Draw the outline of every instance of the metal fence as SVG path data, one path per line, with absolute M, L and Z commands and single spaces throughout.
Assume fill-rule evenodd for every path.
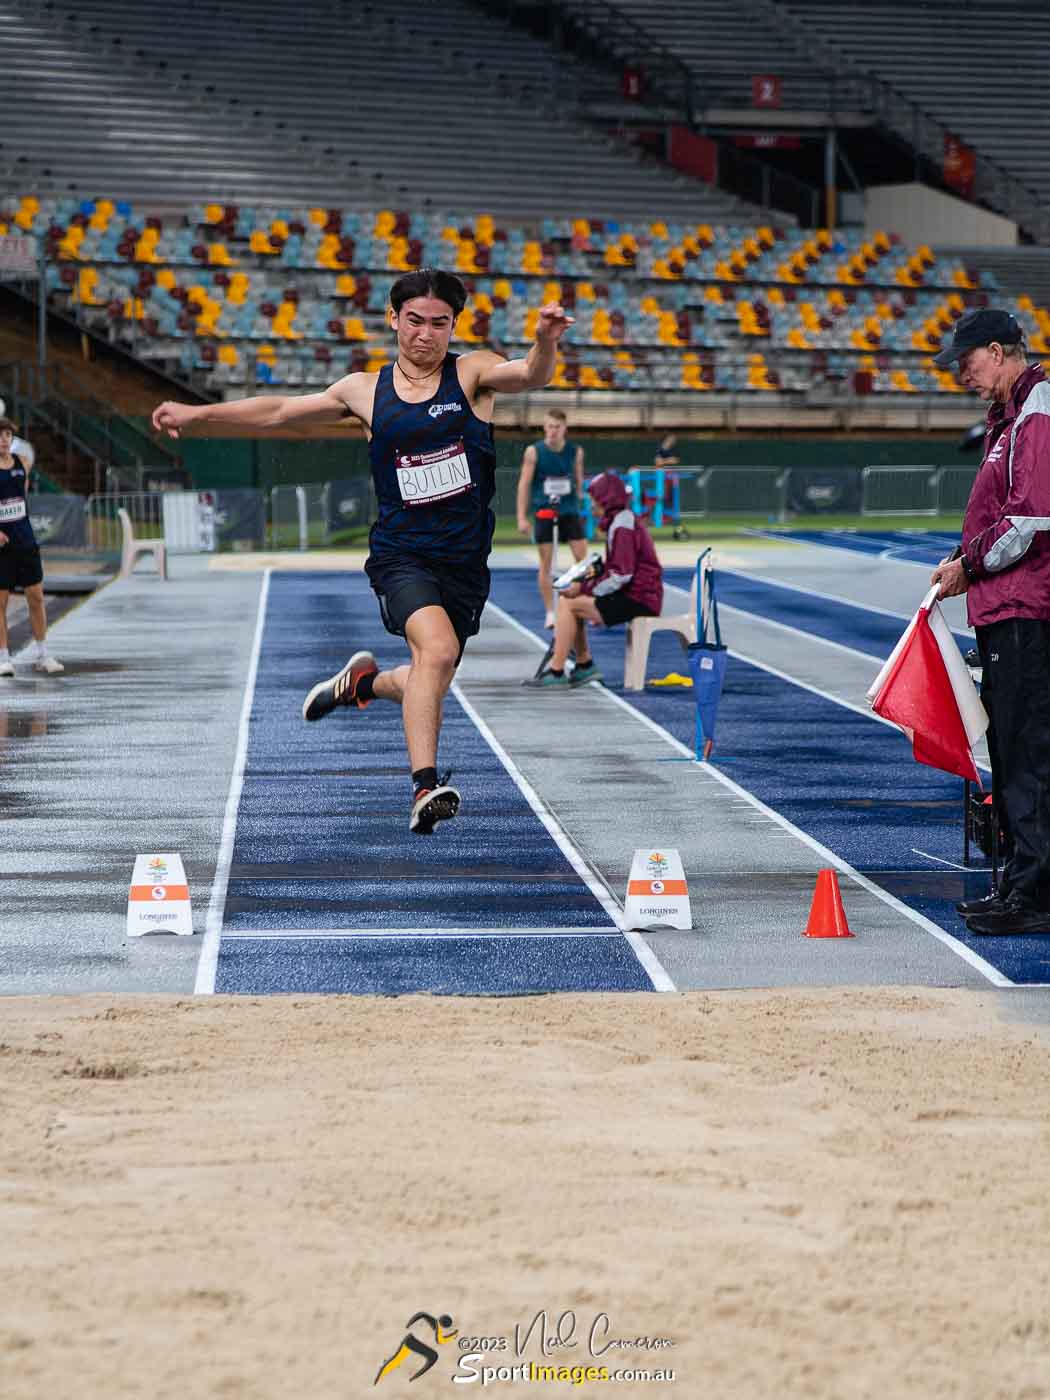
M 976 474 L 976 468 L 953 468 L 929 466 L 866 467 L 862 472 L 861 515 L 896 515 L 931 516 L 963 512 Z
M 135 536 L 139 539 L 158 539 L 164 537 L 163 498 L 165 493 L 155 492 L 98 494 L 88 497 L 85 504 L 87 548 L 102 553 L 120 553 L 122 546 L 122 528 L 119 516 L 120 509 L 126 510 L 131 520 Z

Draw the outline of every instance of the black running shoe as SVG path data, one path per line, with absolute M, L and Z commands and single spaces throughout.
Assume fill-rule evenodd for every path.
M 957 912 L 964 916 L 982 915 L 988 913 L 1002 913 L 1005 905 L 1005 895 L 999 891 L 994 891 L 983 897 L 960 901 L 955 906 Z
M 439 779 L 438 786 L 432 789 L 424 788 L 417 790 L 414 796 L 409 825 L 410 832 L 419 835 L 432 835 L 437 822 L 455 817 L 460 806 L 460 793 L 448 784 L 451 771 Z
M 322 718 L 339 706 L 365 709 L 373 700 L 358 700 L 356 694 L 358 685 L 364 676 L 377 674 L 378 670 L 374 655 L 370 651 L 364 650 L 354 654 L 344 668 L 334 676 L 314 686 L 304 701 L 302 712 L 304 720 L 314 721 Z

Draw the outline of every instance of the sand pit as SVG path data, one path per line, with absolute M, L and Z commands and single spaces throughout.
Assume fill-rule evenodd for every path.
M 5 1400 L 234 1397 L 318 1400 L 447 1393 L 466 1338 L 506 1339 L 486 1365 L 674 1369 L 675 1381 L 539 1382 L 532 1393 L 691 1397 L 1040 1397 L 1050 1395 L 1050 1037 L 1003 1019 L 997 994 L 869 989 L 498 1000 L 7 998 L 0 1023 L 0 1392 Z M 416 1383 L 417 1355 L 372 1387 L 415 1313 L 450 1314 L 457 1335 Z M 575 1345 L 541 1351 L 537 1326 L 518 1356 L 514 1346 L 543 1308 L 552 1328 L 567 1309 L 576 1314 Z M 591 1339 L 657 1342 L 591 1353 Z M 462 1393 L 515 1394 L 511 1381 Z

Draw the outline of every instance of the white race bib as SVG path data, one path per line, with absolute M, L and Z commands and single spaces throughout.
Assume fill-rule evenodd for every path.
M 573 488 L 570 478 L 547 477 L 542 484 L 542 488 L 548 499 L 556 500 L 571 494 Z
M 400 495 L 406 506 L 428 505 L 469 491 L 473 485 L 464 443 L 461 439 L 456 443 L 430 452 L 414 454 L 398 454 L 396 458 L 396 473 Z
M 27 513 L 25 499 L 20 497 L 15 499 L 0 500 L 0 524 L 14 522 L 26 518 Z

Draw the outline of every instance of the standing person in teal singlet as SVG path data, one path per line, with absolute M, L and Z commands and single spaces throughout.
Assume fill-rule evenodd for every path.
M 436 772 L 443 703 L 468 638 L 477 632 L 489 588 L 488 560 L 494 527 L 495 458 L 492 425 L 495 394 L 535 391 L 547 386 L 555 370 L 557 342 L 573 322 L 560 305 L 551 302 L 540 309 L 535 341 L 525 357 L 509 361 L 487 348 L 456 356 L 448 348 L 456 318 L 467 300 L 463 283 L 452 273 L 428 268 L 400 276 L 390 290 L 389 324 L 396 336 L 397 359 L 377 372 L 352 373 L 318 394 L 263 396 L 199 407 L 165 401 L 153 412 L 153 427 L 176 438 L 185 430 L 224 436 L 326 436 L 355 416 L 366 428 L 378 510 L 365 566 L 387 630 L 406 639 L 410 663 L 381 671 L 371 651 L 357 650 L 339 673 L 313 686 L 302 707 L 305 720 L 319 720 L 339 707 L 361 711 L 377 698 L 400 704 L 413 783 L 409 827 L 414 834 L 431 835 L 437 822 L 456 816 L 461 794 Z
M 567 440 L 567 421 L 564 412 L 553 408 L 545 415 L 543 440 L 528 446 L 523 457 L 517 492 L 518 530 L 524 534 L 530 534 L 539 551 L 538 583 L 545 610 L 545 627 L 549 630 L 554 628 L 554 609 L 552 585 L 553 519 L 542 512 L 557 511 L 558 539 L 568 541 L 575 561 L 586 554 L 586 541 L 580 510 L 584 476 L 584 450 Z

